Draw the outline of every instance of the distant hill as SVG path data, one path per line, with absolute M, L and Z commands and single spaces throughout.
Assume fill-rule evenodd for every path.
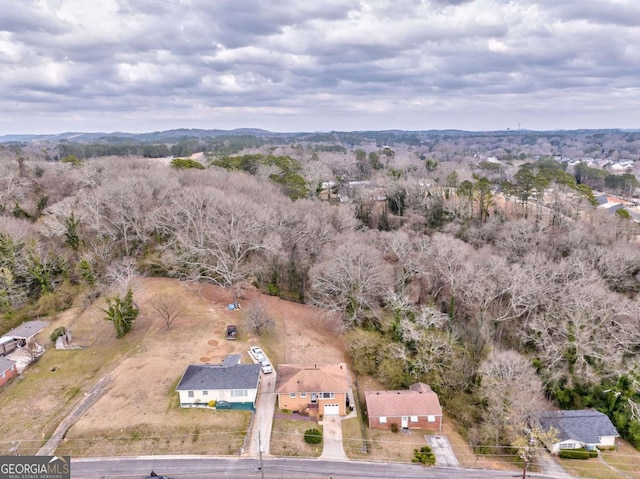
M 229 130 L 213 129 L 197 129 L 182 128 L 144 133 L 110 132 L 68 132 L 56 134 L 16 134 L 0 136 L 0 143 L 59 142 L 92 143 L 127 143 L 132 141 L 143 143 L 174 143 L 182 139 L 214 138 L 228 136 L 245 136 L 315 142 L 344 142 L 348 144 L 357 144 L 364 138 L 376 141 L 381 144 L 397 143 L 417 144 L 428 138 L 465 137 L 483 137 L 546 136 L 551 135 L 562 136 L 587 135 L 607 133 L 639 133 L 640 129 L 551 130 L 546 131 L 528 130 L 472 131 L 450 129 L 446 130 L 376 130 L 354 131 L 302 132 L 275 132 L 254 128 L 241 128 Z
M 278 133 L 260 129 L 246 128 L 227 130 L 212 129 L 214 130 L 198 129 L 174 129 L 170 130 L 145 133 L 138 133 L 116 132 L 109 133 L 101 132 L 90 132 L 86 133 L 76 132 L 68 132 L 57 134 L 20 135 L 22 134 L 6 135 L 0 136 L 0 143 L 43 141 L 63 141 L 86 142 L 100 140 L 112 140 L 116 139 L 127 140 L 135 140 L 145 142 L 169 141 L 184 138 L 196 138 L 230 136 L 241 136 L 246 135 L 258 137 L 287 137 L 293 135 L 289 133 Z

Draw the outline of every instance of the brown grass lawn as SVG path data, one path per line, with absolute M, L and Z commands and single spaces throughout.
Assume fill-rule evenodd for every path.
M 627 475 L 636 479 L 640 479 L 640 452 L 635 449 L 629 444 L 626 441 L 618 440 L 619 444 L 617 451 L 605 452 L 601 453 L 603 459 L 608 465 L 620 471 L 624 471 Z
M 270 446 L 270 455 L 281 456 L 317 457 L 321 455 L 322 451 L 322 443 L 315 445 L 307 444 L 304 440 L 304 432 L 309 429 L 316 428 L 322 432 L 322 426 L 312 421 L 279 418 L 275 418 L 273 422 Z
M 601 452 L 601 460 L 593 458 L 586 460 L 577 460 L 559 459 L 560 464 L 572 474 L 582 477 L 594 479 L 626 479 L 630 477 L 636 479 L 640 479 L 640 453 L 627 443 L 619 439 L 620 445 L 616 451 L 605 451 Z
M 111 323 L 103 319 L 104 298 L 85 311 L 70 310 L 48 320 L 52 324 L 37 338 L 48 350 L 41 359 L 1 393 L 2 414 L 12 420 L 0 422 L 0 454 L 10 454 L 17 444 L 17 453 L 34 454 L 82 396 L 103 376 L 110 375 L 112 380 L 105 393 L 67 433 L 66 442 L 58 449 L 76 455 L 104 455 L 155 454 L 169 451 L 189 453 L 235 454 L 242 444 L 249 420 L 249 413 L 178 408 L 175 387 L 188 364 L 218 363 L 229 353 L 243 354 L 243 362 L 249 362 L 248 347 L 263 342 L 243 327 L 242 310 L 233 312 L 226 310 L 231 297 L 226 290 L 212 286 L 195 285 L 162 278 L 140 279 L 134 288 L 134 299 L 142 311 L 131 332 L 123 339 L 116 339 Z M 248 290 L 242 303 L 246 309 L 253 300 L 260 300 L 275 320 L 276 328 L 265 340 L 264 348 L 276 366 L 281 362 L 336 361 L 345 360 L 343 345 L 320 309 L 284 301 Z M 152 300 L 159 294 L 169 295 L 183 311 L 169 331 L 152 307 Z M 57 326 L 65 326 L 71 331 L 75 344 L 86 348 L 72 351 L 53 351 L 47 335 Z M 226 341 L 224 337 L 226 324 L 238 324 L 240 336 L 238 341 Z M 224 436 L 222 443 L 217 438 Z

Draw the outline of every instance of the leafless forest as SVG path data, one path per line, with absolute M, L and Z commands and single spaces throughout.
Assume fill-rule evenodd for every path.
M 640 134 L 636 132 L 589 131 L 553 133 L 508 132 L 503 134 L 379 132 L 306 135 L 251 135 L 113 140 L 46 140 L 7 144 L 0 148 L 0 299 L 1 332 L 26 319 L 49 315 L 75 304 L 90 304 L 104 294 L 119 294 L 136 275 L 167 276 L 224 285 L 233 299 L 248 281 L 267 293 L 320 306 L 340 315 L 356 372 L 378 377 L 388 388 L 399 388 L 420 380 L 430 384 L 473 445 L 512 445 L 522 435 L 529 415 L 536 409 L 594 407 L 608 413 L 624 437 L 640 448 L 640 254 L 637 225 L 630 216 L 597 209 L 597 189 L 632 199 L 638 186 L 634 169 L 640 157 Z

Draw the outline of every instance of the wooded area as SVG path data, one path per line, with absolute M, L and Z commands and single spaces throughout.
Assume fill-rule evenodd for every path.
M 132 156 L 93 157 L 88 144 L 16 144 L 0 149 L 0 301 L 2 332 L 27 319 L 54 314 L 75 302 L 87 305 L 114 292 L 123 295 L 135 275 L 152 275 L 215 283 L 229 288 L 229 301 L 236 301 L 241 285 L 250 282 L 269 294 L 318 305 L 341 316 L 356 372 L 377 377 L 387 388 L 399 388 L 420 381 L 430 384 L 473 445 L 511 446 L 524 432 L 529 414 L 551 401 L 562 408 L 594 407 L 608 414 L 623 436 L 640 448 L 640 252 L 636 222 L 596 209 L 593 188 L 632 196 L 638 184 L 632 170 L 616 173 L 604 166 L 569 165 L 565 157 L 617 161 L 640 158 L 640 134 L 621 132 L 487 135 L 454 133 L 424 138 L 416 133 L 330 134 L 291 138 L 183 139 L 175 143 L 151 143 L 157 152 L 203 153 L 181 162 Z

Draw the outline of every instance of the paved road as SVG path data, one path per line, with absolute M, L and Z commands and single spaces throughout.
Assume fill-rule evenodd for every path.
M 259 442 L 261 443 L 263 454 L 269 454 L 270 448 L 270 439 L 275 408 L 276 396 L 275 392 L 276 378 L 276 371 L 268 374 L 261 373 L 261 386 L 256 405 L 256 410 L 254 416 L 245 454 L 251 457 L 258 457 L 259 453 Z
M 361 462 L 357 461 L 341 462 L 334 462 L 315 459 L 276 459 L 268 458 L 263 461 L 264 471 L 258 470 L 258 460 L 251 458 L 218 458 L 191 456 L 156 456 L 158 457 L 128 458 L 71 459 L 71 477 L 77 479 L 143 479 L 153 470 L 159 475 L 165 474 L 174 479 L 213 479 L 217 478 L 238 479 L 262 479 L 263 473 L 265 479 L 376 479 L 380 478 L 409 479 L 505 479 L 515 477 L 513 471 L 493 471 L 473 469 L 432 467 L 428 469 L 418 465 Z M 531 474 L 531 478 L 544 476 Z
M 320 459 L 335 461 L 346 461 L 348 460 L 343 448 L 342 421 L 340 415 L 325 415 L 322 422 L 323 430 L 323 450 Z

